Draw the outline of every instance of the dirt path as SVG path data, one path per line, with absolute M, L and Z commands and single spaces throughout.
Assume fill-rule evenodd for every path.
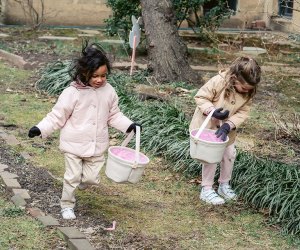
M 93 235 L 97 234 L 99 237 L 97 241 L 94 245 L 99 249 L 109 249 L 108 244 L 110 235 L 103 229 L 112 225 L 101 216 L 97 217 L 87 215 L 85 206 L 82 204 L 76 208 L 77 220 L 62 220 L 60 213 L 60 207 L 59 202 L 61 195 L 62 186 L 61 179 L 55 177 L 44 168 L 38 168 L 27 162 L 25 162 L 21 155 L 19 155 L 6 145 L 6 142 L 2 139 L 0 139 L 0 159 L 1 163 L 9 166 L 8 172 L 19 175 L 18 180 L 22 188 L 28 190 L 31 198 L 28 203 L 28 207 L 33 207 L 38 208 L 47 215 L 51 215 L 58 220 L 61 227 L 69 227 L 73 226 L 81 230 L 86 235 L 89 240 L 93 241 Z M 55 247 L 52 249 L 60 249 Z

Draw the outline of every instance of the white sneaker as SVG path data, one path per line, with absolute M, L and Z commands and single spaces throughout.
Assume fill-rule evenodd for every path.
M 225 202 L 225 200 L 218 195 L 215 191 L 216 190 L 212 189 L 204 190 L 204 188 L 202 188 L 200 196 L 200 199 L 208 203 L 213 205 L 217 205 L 224 204 Z
M 222 196 L 225 200 L 236 200 L 237 198 L 237 196 L 229 184 L 220 184 L 218 190 L 218 194 Z
M 76 219 L 76 217 L 74 213 L 73 208 L 68 207 L 63 209 L 62 208 L 61 212 L 63 219 L 69 220 L 72 219 Z
M 80 183 L 78 186 L 79 191 L 80 190 L 84 190 L 88 188 L 88 185 L 84 183 Z

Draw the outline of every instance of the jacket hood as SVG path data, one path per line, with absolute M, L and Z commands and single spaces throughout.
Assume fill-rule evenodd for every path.
M 87 89 L 92 87 L 88 86 L 87 86 L 83 84 L 80 80 L 75 81 L 71 82 L 70 86 L 72 86 L 78 89 Z

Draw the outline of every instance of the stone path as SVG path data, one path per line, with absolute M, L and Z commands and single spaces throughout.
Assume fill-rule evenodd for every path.
M 27 190 L 22 188 L 22 187 L 18 181 L 19 176 L 9 171 L 10 170 L 8 165 L 2 163 L 0 158 L 0 175 L 8 193 L 11 197 L 11 201 L 18 207 L 27 211 L 30 215 L 38 220 L 46 227 L 56 227 L 59 234 L 66 242 L 69 248 L 73 250 L 91 250 L 95 249 L 90 243 L 87 239 L 86 236 L 75 227 L 62 227 L 57 219 L 51 216 L 52 215 L 47 215 L 37 207 L 31 206 L 28 202 L 31 198 Z M 20 143 L 14 136 L 9 134 L 5 131 L 0 128 L 0 137 L 5 140 L 8 145 L 13 146 L 20 144 Z

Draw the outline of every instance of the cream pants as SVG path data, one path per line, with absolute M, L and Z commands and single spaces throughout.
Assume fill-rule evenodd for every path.
M 231 180 L 233 167 L 236 156 L 236 150 L 234 144 L 229 145 L 231 146 L 226 147 L 222 160 L 220 164 L 220 175 L 218 181 L 220 183 L 227 183 Z M 203 164 L 202 167 L 202 181 L 201 186 L 204 187 L 212 187 L 214 183 L 214 179 L 216 171 L 217 165 L 218 164 Z
M 74 208 L 76 199 L 75 198 L 75 190 L 77 186 L 81 183 L 91 185 L 95 184 L 96 185 L 100 183 L 100 171 L 103 166 L 105 162 L 104 156 L 85 157 L 83 158 L 69 153 L 65 153 L 65 166 L 66 170 L 64 176 L 62 196 L 60 203 L 62 209 L 68 207 Z

